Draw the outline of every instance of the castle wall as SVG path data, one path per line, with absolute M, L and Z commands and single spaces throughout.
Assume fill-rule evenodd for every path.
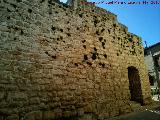
M 130 95 L 128 75 L 128 67 L 133 66 L 139 71 L 142 93 L 141 100 L 143 104 L 148 104 L 150 101 L 150 90 L 148 78 L 144 62 L 143 48 L 141 45 L 141 39 L 138 37 L 128 32 L 126 27 L 116 21 L 116 15 L 109 12 L 98 12 L 94 10 L 103 10 L 99 8 L 91 7 L 80 8 L 76 11 L 74 11 L 68 7 L 50 1 L 44 0 L 1 0 L 0 3 L 0 82 L 0 120 L 37 120 L 66 119 L 81 120 L 85 119 L 90 120 L 103 119 L 129 112 L 131 111 L 130 102 Z

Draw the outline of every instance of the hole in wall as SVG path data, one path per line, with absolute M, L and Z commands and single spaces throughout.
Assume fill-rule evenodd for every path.
M 132 44 L 132 49 L 135 49 L 135 45 Z
M 25 34 L 24 33 L 22 29 L 21 31 L 21 35 Z
M 98 17 L 94 15 L 93 18 L 94 19 L 96 19 Z
M 70 29 L 71 28 L 67 28 L 68 32 Z
M 96 31 L 96 34 L 99 35 L 100 35 L 99 31 Z
M 116 41 L 112 40 L 110 41 L 113 43 Z
M 105 66 L 105 64 L 104 63 L 100 63 L 98 64 L 104 68 Z
M 50 55 L 46 50 L 45 53 L 46 54 L 54 59 L 58 58 L 57 57 L 56 55 Z
M 63 37 L 61 36 L 58 38 L 61 40 L 63 40 Z
M 16 30 L 19 30 L 18 27 L 13 28 Z
M 99 37 L 99 38 L 100 43 L 103 39 L 103 37 Z
M 100 66 L 102 63 L 99 63 Z
M 83 40 L 82 43 L 85 43 L 86 41 L 87 40 Z
M 22 2 L 22 0 L 15 0 L 18 2 Z
M 106 43 L 102 42 L 102 46 L 105 46 L 105 44 Z
M 92 22 L 94 22 L 94 26 L 96 27 L 98 22 L 100 22 L 96 19 Z
M 127 39 L 130 41 L 128 42 L 133 42 L 132 38 Z
M 70 33 L 66 33 L 68 34 L 66 35 L 70 37 L 72 35 Z
M 110 30 L 108 28 L 108 32 L 110 35 Z
M 86 49 L 86 45 L 82 45 L 84 46 L 82 47 Z
M 104 54 L 104 57 L 107 58 L 107 56 L 108 55 Z
M 44 52 L 48 55 L 50 54 L 46 51 Z
M 140 54 L 142 54 L 142 51 L 140 51 Z
M 92 64 L 93 63 L 87 62 L 87 64 L 91 66 Z
M 95 60 L 97 58 L 96 53 L 92 53 L 92 59 Z
M 78 14 L 80 15 L 78 16 L 82 18 L 83 15 L 82 14 Z
M 53 31 L 57 29 L 56 28 L 52 26 L 52 28 L 51 28 Z
M 88 59 L 87 55 L 84 55 L 84 60 L 88 60 Z
M 87 25 L 83 26 L 86 27 L 87 27 Z
M 94 51 L 97 51 L 96 47 L 94 47 Z
M 78 67 L 78 63 L 74 63 L 74 65 Z
M 60 29 L 61 32 L 63 32 L 63 29 Z
M 54 56 L 50 56 L 54 59 L 58 58 L 55 56 Z
M 17 6 L 13 4 L 10 4 L 15 8 L 17 8 Z
M 116 27 L 116 24 L 113 24 L 113 27 Z
M 63 38 L 64 37 L 60 36 L 60 40 L 63 40 Z
M 105 31 L 104 27 L 101 31 L 101 32 Z
M 10 12 L 12 12 L 8 9 L 7 7 L 7 11 Z
M 32 13 L 32 10 L 30 9 L 27 10 L 29 11 L 27 12 Z
M 42 3 L 46 0 L 41 0 L 40 3 Z
M 8 21 L 10 18 L 10 16 L 8 16 L 7 19 Z
M 96 53 L 97 56 L 100 54 Z
M 103 62 L 102 65 L 103 69 L 105 66 L 105 64 Z

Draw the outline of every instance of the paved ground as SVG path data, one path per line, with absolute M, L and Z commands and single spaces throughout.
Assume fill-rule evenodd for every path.
M 123 115 L 118 117 L 107 119 L 110 120 L 160 120 L 160 102 L 155 102 L 151 105 L 138 108 L 135 109 L 135 111 L 126 115 Z

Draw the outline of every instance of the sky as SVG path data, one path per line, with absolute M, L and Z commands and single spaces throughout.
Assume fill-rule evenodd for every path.
M 105 1 L 105 2 L 100 4 L 96 4 L 96 6 L 98 6 L 107 10 L 117 15 L 117 17 L 118 21 L 128 27 L 128 31 L 137 35 L 141 37 L 142 38 L 144 47 L 146 46 L 144 43 L 145 40 L 147 42 L 147 46 L 150 46 L 157 43 L 158 42 L 160 42 L 160 4 L 160 0 L 87 0 L 93 2 L 98 2 Z M 107 1 L 107 3 L 112 1 L 123 2 L 124 2 L 128 3 L 129 1 L 132 2 L 140 2 L 140 4 L 105 4 Z M 158 2 L 159 4 L 151 4 L 151 1 Z M 143 2 L 144 1 L 148 2 L 148 4 L 142 4 Z M 67 0 L 60 0 L 64 2 Z

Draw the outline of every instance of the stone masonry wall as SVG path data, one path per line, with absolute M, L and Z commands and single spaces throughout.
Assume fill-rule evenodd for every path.
M 142 91 L 142 104 L 146 104 L 150 103 L 150 88 L 147 74 L 144 62 L 143 48 L 141 45 L 141 39 L 127 31 L 127 27 L 117 22 L 116 15 L 106 11 L 106 13 L 94 11 L 97 10 L 103 10 L 94 6 L 82 7 L 75 11 L 63 4 L 54 3 L 53 1 L 49 0 L 0 0 L 0 120 L 61 120 L 92 120 L 103 119 L 129 112 L 131 111 L 130 102 L 130 95 L 128 75 L 128 66 L 134 66 L 139 72 Z

